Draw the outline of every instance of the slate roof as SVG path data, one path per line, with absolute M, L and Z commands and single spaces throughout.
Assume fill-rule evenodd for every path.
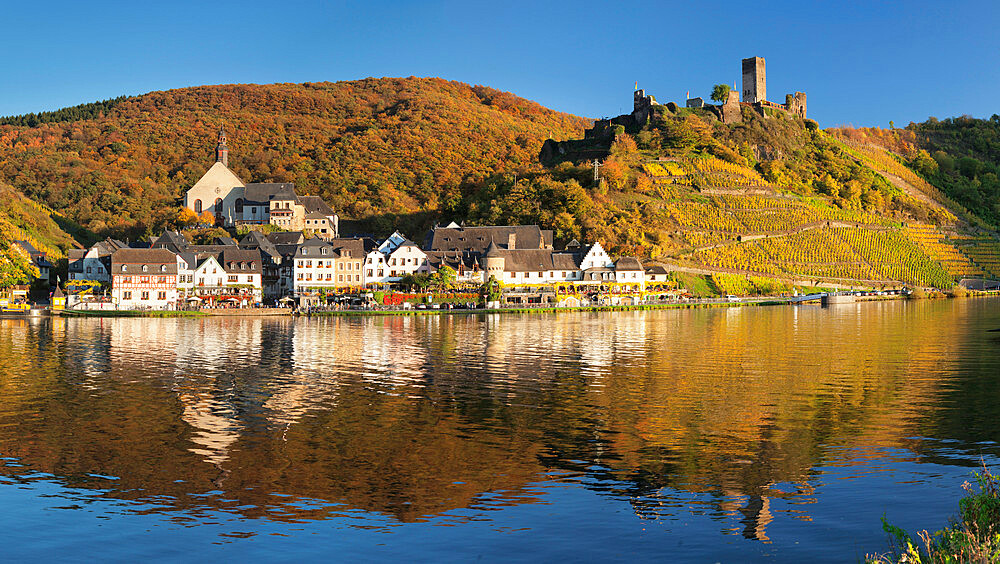
M 246 185 L 244 189 L 244 205 L 266 205 L 273 199 L 285 200 L 283 199 L 299 201 L 294 189 L 294 184 L 288 183 L 252 183 Z
M 166 248 L 171 250 L 176 253 L 179 252 L 187 246 L 189 242 L 183 235 L 177 232 L 167 230 L 158 238 L 152 242 L 151 247 L 156 248 Z
M 116 251 L 112 256 L 112 269 L 116 274 L 121 272 L 120 266 L 124 264 L 129 265 L 148 265 L 155 266 L 155 269 L 151 268 L 146 274 L 177 274 L 176 254 L 168 250 L 160 248 L 154 249 L 142 249 L 124 248 Z M 129 274 L 142 274 L 141 271 L 129 269 Z M 167 268 L 161 272 L 159 268 L 161 264 Z
M 425 250 L 444 251 L 469 251 L 481 253 L 485 252 L 491 241 L 505 249 L 508 247 L 510 235 L 514 235 L 515 249 L 551 249 L 553 244 L 553 232 L 549 230 L 542 230 L 536 225 L 523 225 L 519 226 L 441 227 L 434 228 L 428 235 L 425 245 Z
M 271 233 L 266 236 L 267 240 L 276 245 L 281 245 L 298 244 L 304 242 L 304 236 L 302 231 L 292 231 L 290 232 L 275 232 Z
M 234 239 L 230 237 L 214 237 L 212 244 L 215 245 L 234 246 L 238 246 L 239 243 Z
M 302 196 L 298 198 L 300 202 L 304 207 L 307 214 L 319 214 L 323 216 L 331 216 L 335 215 L 333 210 L 320 196 Z
M 643 271 L 643 267 L 640 261 L 635 257 L 621 257 L 614 263 L 616 271 Z
M 24 250 L 28 253 L 32 255 L 40 253 L 36 248 L 27 241 L 19 240 L 15 240 L 14 243 L 20 246 Z
M 645 266 L 644 270 L 646 274 L 653 275 L 665 275 L 670 272 L 662 265 L 658 264 L 650 264 Z
M 221 264 L 226 271 L 232 273 L 260 273 L 262 266 L 262 257 L 259 250 L 250 250 L 235 248 L 227 248 L 221 253 L 221 257 L 217 257 L 217 261 Z M 244 263 L 249 267 L 245 269 L 239 267 Z
M 539 272 L 559 269 L 561 267 L 554 267 L 554 257 L 555 253 L 549 249 L 518 249 L 512 250 L 499 249 L 490 253 L 490 257 L 499 257 L 504 259 L 504 271 L 529 272 Z M 576 268 L 575 263 L 572 268 Z
M 187 264 L 186 268 L 189 270 L 195 270 L 199 264 L 199 260 L 198 256 L 194 253 L 188 252 L 182 252 L 177 255 Z
M 478 270 L 480 267 L 477 258 L 477 254 L 465 251 L 424 251 L 427 257 L 427 261 L 432 270 L 436 270 L 445 265 L 450 267 L 459 272 L 466 270 Z
M 342 255 L 341 250 L 349 250 L 352 258 L 362 258 L 377 247 L 377 243 L 373 240 L 369 238 L 338 238 L 327 241 L 334 248 L 339 257 Z

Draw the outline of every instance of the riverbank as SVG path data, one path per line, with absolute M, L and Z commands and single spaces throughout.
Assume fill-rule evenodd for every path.
M 613 306 L 555 307 L 522 307 L 456 310 L 456 309 L 394 310 L 342 310 L 315 312 L 303 315 L 312 316 L 410 316 L 452 314 L 460 315 L 465 314 L 549 313 L 584 312 L 637 311 L 672 309 L 690 309 L 711 308 L 785 305 L 790 302 L 775 300 L 768 301 L 693 303 L 650 304 Z
M 83 310 L 65 310 L 51 314 L 69 317 L 154 317 L 158 318 L 181 317 L 220 317 L 285 316 L 299 315 L 308 317 L 339 316 L 415 316 L 438 315 L 499 314 L 519 313 L 528 314 L 583 312 L 643 311 L 648 310 L 791 305 L 820 302 L 821 295 L 792 297 L 775 296 L 756 298 L 741 298 L 735 301 L 719 299 L 707 299 L 678 302 L 628 305 L 610 305 L 567 307 L 548 306 L 528 307 L 521 306 L 483 309 L 354 309 L 302 312 L 297 313 L 290 309 L 282 308 L 218 309 L 173 311 Z M 828 305 L 839 305 L 865 302 L 908 299 L 903 295 L 872 295 L 868 296 L 839 296 L 844 301 L 830 301 Z M 967 299 L 996 296 L 995 293 L 976 293 L 961 297 Z

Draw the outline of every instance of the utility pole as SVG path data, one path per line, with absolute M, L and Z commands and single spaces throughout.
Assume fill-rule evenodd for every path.
M 598 159 L 596 157 L 593 161 L 593 182 L 596 187 L 600 181 L 599 174 L 599 168 L 601 165 Z

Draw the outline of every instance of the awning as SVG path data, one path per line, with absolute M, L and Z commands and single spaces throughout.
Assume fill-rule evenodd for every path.
M 201 301 L 201 298 L 199 298 L 195 296 L 192 296 L 187 298 L 187 301 Z

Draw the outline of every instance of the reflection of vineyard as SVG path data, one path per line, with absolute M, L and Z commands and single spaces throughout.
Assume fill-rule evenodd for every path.
M 655 519 L 688 510 L 694 496 L 708 496 L 707 514 L 722 520 L 738 519 L 745 535 L 765 539 L 767 519 L 808 517 L 776 510 L 770 499 L 812 499 L 811 468 L 827 456 L 824 445 L 900 446 L 937 395 L 940 375 L 949 372 L 951 348 L 961 346 L 961 335 L 948 335 L 965 301 L 918 308 L 898 302 L 832 310 L 802 308 L 528 316 L 332 319 L 312 321 L 178 320 L 56 320 L 37 325 L 3 321 L 0 331 L 0 454 L 21 458 L 34 469 L 73 478 L 91 473 L 121 477 L 105 495 L 126 499 L 156 499 L 160 511 L 217 509 L 273 519 L 321 519 L 351 508 L 387 513 L 402 521 L 418 520 L 462 507 L 499 506 L 536 500 L 529 484 L 551 478 L 543 472 L 555 468 L 600 478 L 600 490 L 630 501 L 640 517 Z M 87 342 L 106 358 L 103 371 L 80 372 L 75 349 Z M 108 488 L 106 480 L 74 478 L 81 486 Z M 225 334 L 241 345 L 227 348 Z

